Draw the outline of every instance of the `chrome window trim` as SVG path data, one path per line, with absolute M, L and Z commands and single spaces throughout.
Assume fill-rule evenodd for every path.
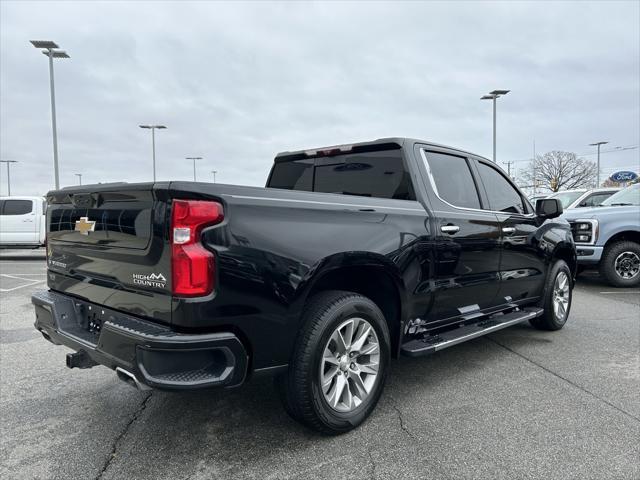
M 429 179 L 431 185 L 438 199 L 450 207 L 460 210 L 497 214 L 510 216 L 515 215 L 525 218 L 535 218 L 535 213 L 526 214 L 522 213 L 516 213 L 500 211 L 496 211 L 488 209 L 478 209 L 467 207 L 463 207 L 454 205 L 445 200 L 439 195 L 434 177 L 433 176 L 428 160 L 426 156 L 426 152 L 424 147 L 420 147 L 420 151 Z M 443 152 L 434 152 L 447 155 L 456 156 L 468 161 L 468 157 L 462 157 L 458 155 L 454 155 Z M 470 168 L 470 173 L 475 180 L 473 171 Z M 479 193 L 476 186 L 477 193 Z
M 413 208 L 397 207 L 382 205 L 370 205 L 350 204 L 334 202 L 324 202 L 312 200 L 289 199 L 283 198 L 275 198 L 226 194 L 221 196 L 239 199 L 252 200 L 262 200 L 280 202 L 284 202 L 301 203 L 321 205 L 332 206 L 342 206 L 355 208 L 396 210 L 422 213 L 426 213 L 426 211 L 422 205 L 418 201 L 412 200 L 404 200 L 392 199 L 396 201 L 405 201 L 414 203 L 421 208 Z M 362 212 L 366 214 L 371 212 Z

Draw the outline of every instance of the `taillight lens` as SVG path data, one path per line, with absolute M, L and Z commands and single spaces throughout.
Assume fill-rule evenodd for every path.
M 222 205 L 216 202 L 195 200 L 174 200 L 172 208 L 171 234 L 172 252 L 172 293 L 177 296 L 189 297 L 204 296 L 209 294 L 214 290 L 215 274 L 215 259 L 214 254 L 203 247 L 200 241 L 200 236 L 203 228 L 221 222 L 224 218 Z

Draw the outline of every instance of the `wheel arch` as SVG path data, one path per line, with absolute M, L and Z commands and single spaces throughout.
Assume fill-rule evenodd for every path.
M 551 261 L 549 264 L 549 268 L 558 260 L 562 260 L 566 262 L 571 272 L 572 276 L 572 281 L 575 282 L 577 271 L 577 266 L 578 266 L 576 250 L 574 245 L 568 242 L 561 242 L 555 248 L 551 257 Z
M 640 230 L 625 229 L 615 233 L 608 238 L 603 247 L 605 248 L 614 243 L 620 241 L 631 241 L 640 244 Z
M 368 252 L 360 255 L 353 252 L 325 259 L 309 281 L 303 297 L 305 305 L 316 293 L 327 290 L 340 290 L 349 291 L 363 295 L 375 303 L 382 312 L 388 325 L 391 342 L 391 353 L 396 358 L 399 354 L 404 315 L 403 310 L 404 286 L 396 266 L 385 257 L 380 258 Z

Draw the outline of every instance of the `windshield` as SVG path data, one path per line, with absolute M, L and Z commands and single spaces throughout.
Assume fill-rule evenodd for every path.
M 549 198 L 554 198 L 559 199 L 561 203 L 564 209 L 565 209 L 584 193 L 585 193 L 585 189 L 580 191 L 568 191 L 558 192 L 548 197 Z
M 601 206 L 631 205 L 640 206 L 640 184 L 634 184 L 618 192 L 602 202 Z

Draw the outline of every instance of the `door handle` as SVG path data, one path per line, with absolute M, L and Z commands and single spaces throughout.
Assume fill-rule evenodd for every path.
M 455 225 L 447 224 L 449 225 L 444 225 L 440 226 L 441 232 L 446 233 L 452 235 L 456 233 L 460 230 L 460 226 Z
M 517 230 L 513 227 L 502 227 L 502 232 L 506 235 L 511 235 L 515 233 L 516 231 Z

